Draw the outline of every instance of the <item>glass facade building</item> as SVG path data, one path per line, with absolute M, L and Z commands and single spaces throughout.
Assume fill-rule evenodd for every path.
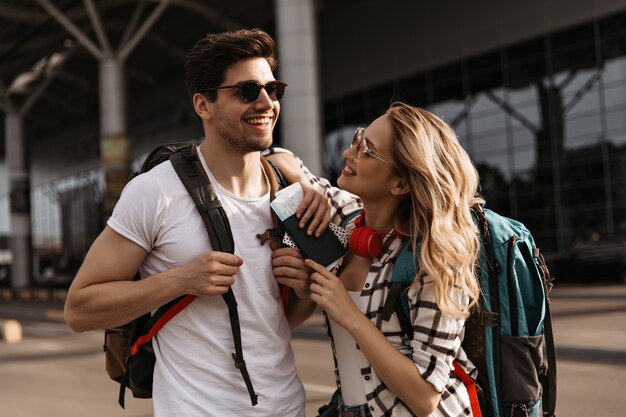
M 481 177 L 482 192 L 490 208 L 520 220 L 529 227 L 544 252 L 553 253 L 565 251 L 576 241 L 592 235 L 611 236 L 626 234 L 626 12 L 582 24 L 487 52 L 324 102 L 326 154 L 335 156 L 348 145 L 355 126 L 365 124 L 382 114 L 392 100 L 401 100 L 427 108 L 451 124 L 477 167 Z M 326 158 L 326 170 L 334 180 L 339 175 L 342 162 L 340 158 Z
M 387 8 L 372 0 L 364 2 L 345 2 L 317 10 L 319 90 L 322 103 L 325 175 L 334 181 L 343 167 L 342 151 L 348 147 L 356 126 L 365 126 L 384 112 L 392 100 L 402 100 L 431 110 L 452 125 L 481 175 L 481 191 L 491 209 L 524 222 L 532 232 L 542 252 L 560 260 L 572 254 L 577 242 L 614 241 L 619 247 L 610 247 L 623 278 L 626 231 L 626 8 L 607 0 L 595 3 L 573 2 L 568 14 L 559 1 L 502 5 L 480 12 L 468 3 L 423 5 L 403 0 L 392 1 Z M 106 182 L 100 168 L 97 95 L 94 89 L 77 90 L 61 75 L 29 114 L 27 129 L 31 162 L 31 231 L 35 284 L 48 284 L 53 279 L 63 286 L 72 278 L 90 244 L 103 227 L 102 197 Z M 182 85 L 182 58 L 186 52 L 177 48 L 177 61 L 158 56 L 159 65 L 150 66 L 148 61 L 130 59 L 128 63 L 158 70 L 150 77 L 129 71 L 128 129 L 137 162 L 156 144 L 197 139 L 203 136 Z M 0 196 L 0 287 L 10 284 L 4 271 L 12 261 L 9 246 L 11 234 L 10 197 L 7 189 Z M 65 69 L 92 81 L 97 78 L 94 63 L 77 53 Z M 284 123 L 297 108 L 306 107 L 297 101 L 283 107 L 280 123 Z M 345 30 L 358 6 L 360 24 Z M 297 78 L 289 80 L 291 92 L 307 84 Z M 196 35 L 188 32 L 177 44 L 189 45 Z M 78 106 L 87 119 L 74 117 Z M 280 145 L 280 129 L 275 129 L 275 143 Z M 606 259 L 608 251 L 602 250 L 600 255 Z

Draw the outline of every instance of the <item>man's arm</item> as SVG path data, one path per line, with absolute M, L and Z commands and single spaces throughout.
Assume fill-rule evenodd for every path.
M 75 331 L 115 327 L 126 323 L 184 294 L 203 295 L 216 295 L 225 293 L 230 285 L 234 284 L 234 277 L 242 260 L 237 256 L 221 252 L 207 252 L 200 255 L 185 265 L 136 281 L 132 280 L 147 255 L 145 250 L 107 226 L 93 244 L 69 289 L 64 311 L 66 323 Z

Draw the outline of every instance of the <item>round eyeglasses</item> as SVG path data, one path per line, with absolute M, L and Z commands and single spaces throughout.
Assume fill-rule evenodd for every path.
M 355 162 L 359 161 L 364 154 L 366 154 L 377 159 L 384 162 L 388 162 L 386 158 L 379 153 L 373 150 L 368 147 L 364 135 L 365 129 L 360 127 L 356 129 L 353 139 L 351 143 L 351 148 L 355 148 L 356 156 L 354 159 Z
M 223 89 L 238 88 L 239 90 L 239 94 L 242 100 L 247 103 L 251 103 L 257 100 L 262 88 L 266 91 L 271 100 L 276 101 L 280 100 L 283 97 L 287 83 L 280 81 L 271 81 L 264 85 L 262 85 L 254 81 L 245 81 L 234 85 L 222 86 L 208 89 L 205 91 L 211 91 Z

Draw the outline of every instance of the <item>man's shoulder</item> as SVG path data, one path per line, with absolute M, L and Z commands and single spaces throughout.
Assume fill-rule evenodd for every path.
M 174 180 L 179 179 L 170 161 L 166 160 L 155 166 L 148 171 L 138 174 L 132 179 L 133 183 L 135 181 L 143 183 L 155 183 L 159 185 L 170 182 Z
M 143 195 L 149 194 L 168 196 L 184 191 L 184 188 L 170 161 L 164 161 L 150 170 L 136 175 L 126 186 L 125 191 L 134 195 Z

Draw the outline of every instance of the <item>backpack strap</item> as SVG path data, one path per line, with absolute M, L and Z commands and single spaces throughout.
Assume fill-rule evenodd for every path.
M 341 227 L 346 228 L 349 222 L 360 214 L 361 214 L 362 210 L 363 209 L 359 209 L 349 214 L 343 219 L 341 223 Z
M 406 239 L 402 248 L 395 261 L 390 288 L 382 312 L 382 319 L 386 321 L 390 319 L 392 313 L 395 312 L 398 318 L 402 331 L 408 338 L 412 338 L 413 334 L 413 326 L 410 319 L 410 310 L 408 296 L 405 290 L 414 281 L 416 274 L 416 260 L 410 243 L 410 239 Z
M 287 182 L 282 174 L 275 165 L 271 163 L 271 161 L 263 156 L 261 156 L 260 160 L 266 175 L 270 184 L 270 201 L 274 201 L 276 192 L 286 186 Z M 280 242 L 285 232 L 285 230 L 274 211 L 270 209 L 272 221 L 274 227 L 256 235 L 262 245 L 264 245 L 267 240 L 275 240 Z
M 195 204 L 197 209 L 201 216 L 213 248 L 226 253 L 234 254 L 234 241 L 228 218 L 219 200 L 208 179 L 204 174 L 204 168 L 201 172 L 195 163 L 198 162 L 195 152 L 187 150 L 175 153 L 170 156 L 170 160 L 174 168 Z
M 543 395 L 544 413 L 544 417 L 554 417 L 555 415 L 557 386 L 556 385 L 557 381 L 556 374 L 556 359 L 550 311 L 549 307 L 550 303 L 548 299 L 546 299 L 546 314 L 544 324 L 544 334 L 545 338 L 548 364 L 547 372 L 544 377 Z
M 133 356 L 137 354 L 140 347 L 150 341 L 158 332 L 162 327 L 181 311 L 197 298 L 195 295 L 183 295 L 169 302 L 157 309 L 143 328 L 141 335 L 129 349 L 129 356 Z
M 208 179 L 204 174 L 204 169 L 200 170 L 198 166 L 198 159 L 193 149 L 192 151 L 186 150 L 172 154 L 170 160 L 174 168 L 194 202 L 201 216 L 208 234 L 213 249 L 234 254 L 234 240 L 227 216 Z M 231 287 L 222 297 L 227 305 L 235 347 L 235 351 L 232 355 L 236 368 L 240 370 L 250 396 L 252 406 L 256 405 L 258 397 L 254 391 L 243 357 L 240 327 L 236 300 Z
M 472 417 L 482 417 L 482 414 L 478 397 L 478 389 L 475 382 L 455 360 L 453 363 L 454 368 L 453 372 L 463 383 L 465 386 L 470 400 L 470 404 L 472 412 Z
M 557 377 L 556 358 L 551 318 L 549 294 L 553 285 L 553 280 L 547 267 L 544 259 L 538 248 L 535 248 L 534 256 L 538 259 L 539 269 L 542 275 L 544 285 L 544 289 L 546 297 L 545 303 L 546 311 L 544 323 L 544 338 L 545 338 L 548 367 L 547 371 L 544 376 L 543 383 L 543 396 L 542 400 L 544 411 L 544 417 L 555 417 L 557 386 Z
M 274 201 L 276 192 L 281 189 L 286 187 L 288 183 L 281 172 L 270 160 L 263 156 L 261 156 L 260 160 L 270 184 L 270 201 Z M 285 232 L 285 230 L 274 211 L 270 209 L 272 221 L 274 227 L 256 235 L 262 245 L 264 245 L 267 240 L 275 240 L 280 244 Z M 292 291 L 291 287 L 281 284 L 279 284 L 280 295 L 284 311 L 287 312 L 289 304 L 290 295 Z
M 493 328 L 491 332 L 492 340 L 492 351 L 495 383 L 496 387 L 496 392 L 501 392 L 500 369 L 501 356 L 500 351 L 500 297 L 498 275 L 500 271 L 500 267 L 495 258 L 492 239 L 485 210 L 479 205 L 471 207 L 472 214 L 478 228 L 481 239 L 481 257 L 483 250 L 487 260 L 489 291 L 489 299 L 490 303 L 489 308 L 492 319 Z M 477 279 L 481 282 L 482 271 L 477 270 Z M 484 311 L 483 307 L 479 307 L 479 311 Z
M 277 166 L 264 156 L 261 156 L 261 162 L 266 170 L 266 174 L 270 177 L 270 183 L 272 187 L 274 193 L 278 190 L 286 188 L 289 184 L 282 173 Z

